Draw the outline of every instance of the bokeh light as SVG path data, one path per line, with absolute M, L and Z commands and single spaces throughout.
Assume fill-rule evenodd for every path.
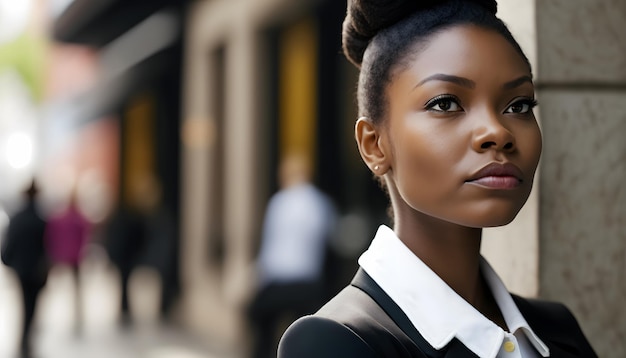
M 33 156 L 33 141 L 29 134 L 17 132 L 19 133 L 14 133 L 9 136 L 6 144 L 5 155 L 9 165 L 15 169 L 21 169 L 26 167 L 31 163 Z
M 10 41 L 21 34 L 27 22 L 31 8 L 32 0 L 21 0 L 17 1 L 13 0 L 0 0 L 0 43 L 2 43 Z

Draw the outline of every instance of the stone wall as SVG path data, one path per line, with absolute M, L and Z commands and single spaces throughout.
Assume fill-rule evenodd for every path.
M 626 191 L 623 182 L 626 177 L 626 55 L 626 3 L 622 0 L 552 0 L 536 2 L 537 26 L 539 103 L 544 137 L 544 150 L 541 167 L 540 184 L 540 232 L 539 293 L 541 297 L 564 302 L 576 315 L 584 331 L 601 357 L 626 357 L 626 311 L 623 307 L 626 298 Z

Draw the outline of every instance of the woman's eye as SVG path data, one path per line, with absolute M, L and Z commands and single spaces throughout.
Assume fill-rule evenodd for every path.
M 524 114 L 525 114 L 531 111 L 537 104 L 536 100 L 532 99 L 525 99 L 512 103 L 505 111 L 505 113 Z
M 437 97 L 429 101 L 426 105 L 426 109 L 438 112 L 454 112 L 463 111 L 457 100 L 452 97 L 446 96 L 444 97 Z

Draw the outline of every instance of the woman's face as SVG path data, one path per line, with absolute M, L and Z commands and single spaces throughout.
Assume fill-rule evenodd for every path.
M 389 150 L 388 170 L 385 179 L 393 194 L 395 214 L 404 216 L 418 213 L 468 227 L 486 227 L 503 225 L 511 222 L 528 198 L 541 151 L 541 134 L 532 110 L 534 106 L 534 88 L 527 64 L 509 42 L 496 32 L 471 25 L 454 26 L 431 36 L 426 46 L 410 58 L 408 65 L 395 72 L 387 89 L 388 107 L 387 121 L 380 128 Z

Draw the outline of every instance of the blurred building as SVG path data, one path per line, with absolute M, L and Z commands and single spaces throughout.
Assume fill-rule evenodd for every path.
M 183 2 L 165 1 L 140 2 L 129 4 L 122 1 L 90 1 L 76 0 L 66 2 L 55 9 L 50 27 L 52 35 L 48 96 L 45 113 L 46 146 L 43 170 L 51 187 L 77 186 L 82 198 L 83 209 L 96 221 L 103 221 L 117 206 L 140 206 L 142 187 L 147 178 L 157 178 L 162 189 L 162 203 L 170 212 L 179 213 L 181 73 L 183 34 Z M 68 190 L 52 193 L 51 203 L 63 200 Z M 178 259 L 178 244 L 170 255 Z M 179 215 L 173 218 L 177 227 Z
M 78 49 L 84 73 L 74 80 L 90 79 L 70 96 L 56 96 L 49 109 L 51 133 L 80 133 L 76 162 L 84 168 L 94 168 L 116 202 L 130 200 L 134 183 L 148 172 L 163 180 L 165 203 L 176 214 L 181 237 L 175 254 L 179 261 L 181 294 L 179 304 L 180 319 L 188 327 L 210 339 L 234 346 L 246 342 L 241 310 L 250 293 L 252 260 L 255 256 L 265 204 L 276 188 L 276 167 L 282 155 L 293 150 L 304 152 L 316 163 L 316 184 L 334 198 L 345 217 L 346 239 L 336 243 L 345 260 L 335 278 L 344 283 L 376 226 L 386 220 L 386 200 L 358 155 L 354 141 L 356 71 L 341 55 L 340 34 L 346 1 L 326 0 L 220 0 L 129 2 L 118 0 L 73 0 L 54 20 L 54 38 L 62 43 L 84 46 Z M 626 194 L 619 183 L 624 177 L 624 117 L 623 92 L 625 80 L 623 39 L 626 8 L 613 0 L 532 2 L 500 0 L 499 11 L 534 63 L 545 144 L 543 161 L 532 197 L 514 224 L 486 232 L 485 253 L 514 292 L 562 300 L 572 308 L 601 356 L 622 356 L 626 351 L 622 338 L 626 329 L 620 308 L 626 289 L 620 271 L 626 261 L 624 225 Z
M 291 151 L 305 153 L 315 165 L 315 183 L 332 197 L 346 217 L 344 224 L 352 228 L 337 245 L 339 258 L 334 275 L 338 286 L 346 283 L 356 266 L 356 256 L 364 247 L 379 223 L 386 219 L 386 199 L 360 159 L 353 138 L 356 110 L 354 99 L 357 72 L 341 53 L 340 35 L 346 4 L 338 1 L 200 1 L 190 4 L 187 28 L 185 60 L 182 168 L 183 232 L 184 277 L 198 293 L 188 295 L 189 310 L 199 325 L 229 341 L 240 341 L 242 329 L 241 310 L 249 296 L 252 286 L 252 259 L 256 256 L 265 206 L 269 197 L 277 188 L 276 172 L 280 158 Z M 212 305 L 202 305 L 211 296 Z M 205 307 L 203 313 L 196 307 Z
M 355 71 L 341 55 L 339 35 L 346 5 L 335 1 L 248 1 L 160 1 L 132 4 L 121 1 L 97 1 L 74 0 L 63 6 L 51 25 L 58 60 L 52 65 L 46 129 L 50 154 L 45 164 L 61 181 L 70 173 L 77 178 L 97 176 L 103 190 L 92 194 L 105 213 L 117 203 L 132 201 L 134 188 L 146 174 L 153 174 L 163 182 L 165 204 L 176 216 L 181 235 L 177 251 L 170 253 L 180 259 L 179 319 L 186 325 L 214 339 L 236 345 L 246 338 L 241 312 L 248 298 L 264 209 L 269 196 L 277 189 L 276 172 L 282 154 L 292 151 L 304 152 L 316 165 L 316 183 L 336 200 L 343 212 L 352 213 L 351 226 L 366 232 L 341 246 L 339 264 L 346 263 L 345 277 L 336 272 L 337 285 L 344 284 L 356 264 L 355 257 L 385 214 L 386 200 L 359 159 L 353 140 Z M 70 77 L 75 84 L 67 88 Z

